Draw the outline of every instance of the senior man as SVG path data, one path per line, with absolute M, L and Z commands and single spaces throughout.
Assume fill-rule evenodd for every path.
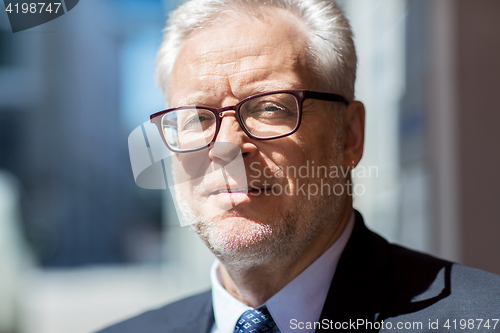
M 181 190 L 181 205 L 196 231 L 218 259 L 212 270 L 212 290 L 144 314 L 106 329 L 105 333 L 118 332 L 310 332 L 333 329 L 372 331 L 500 331 L 500 278 L 495 275 L 467 268 L 392 245 L 366 228 L 360 213 L 353 211 L 349 170 L 357 165 L 362 156 L 364 135 L 364 106 L 354 99 L 356 58 L 350 26 L 333 0 L 192 0 L 180 7 L 171 17 L 158 56 L 157 68 L 158 80 L 170 108 L 152 116 L 167 146 L 177 154 L 177 169 L 206 169 L 227 166 L 238 154 L 244 161 L 243 181 L 231 169 L 225 173 L 225 183 L 217 182 L 213 176 L 186 183 Z M 312 176 L 302 177 L 299 168 L 315 165 L 342 170 L 333 177 Z M 196 162 L 198 154 L 206 154 L 208 163 Z M 323 189 L 312 194 L 303 189 Z

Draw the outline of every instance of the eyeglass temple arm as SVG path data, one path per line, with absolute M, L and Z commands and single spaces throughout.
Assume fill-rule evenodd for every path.
M 306 98 L 310 98 L 315 99 L 327 101 L 340 102 L 346 105 L 350 104 L 349 100 L 347 100 L 344 96 L 337 94 L 323 92 L 313 91 L 307 91 L 307 92 L 304 97 Z

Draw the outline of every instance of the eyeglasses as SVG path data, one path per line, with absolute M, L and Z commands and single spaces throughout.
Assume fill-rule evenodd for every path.
M 233 112 L 238 123 L 242 130 L 252 139 L 265 140 L 277 139 L 293 134 L 300 127 L 303 101 L 307 99 L 314 99 L 326 101 L 339 102 L 348 105 L 349 101 L 341 95 L 307 90 L 281 90 L 254 95 L 244 99 L 235 105 L 219 108 L 213 108 L 205 106 L 183 106 L 158 112 L 150 116 L 151 122 L 156 125 L 166 146 L 172 151 L 180 153 L 197 151 L 208 147 L 215 142 L 218 133 L 224 116 L 226 112 Z

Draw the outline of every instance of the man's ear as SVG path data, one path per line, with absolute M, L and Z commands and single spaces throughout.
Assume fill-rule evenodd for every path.
M 358 164 L 363 154 L 364 144 L 365 118 L 365 109 L 363 104 L 358 101 L 354 101 L 349 104 L 344 112 L 344 135 L 345 140 L 344 153 L 344 167 L 352 169 Z

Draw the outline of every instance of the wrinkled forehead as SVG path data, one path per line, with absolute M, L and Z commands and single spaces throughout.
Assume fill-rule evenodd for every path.
M 181 103 L 181 98 L 185 98 L 193 90 L 205 95 L 211 95 L 229 88 L 241 99 L 248 96 L 248 90 L 257 93 L 265 91 L 267 85 L 275 89 L 302 88 L 311 89 L 310 82 L 307 60 L 307 45 L 305 27 L 297 23 L 298 19 L 292 14 L 285 10 L 273 7 L 268 7 L 268 12 L 255 16 L 235 12 L 224 14 L 211 25 L 192 32 L 182 46 L 174 65 L 171 76 L 171 89 L 170 93 L 172 105 Z

